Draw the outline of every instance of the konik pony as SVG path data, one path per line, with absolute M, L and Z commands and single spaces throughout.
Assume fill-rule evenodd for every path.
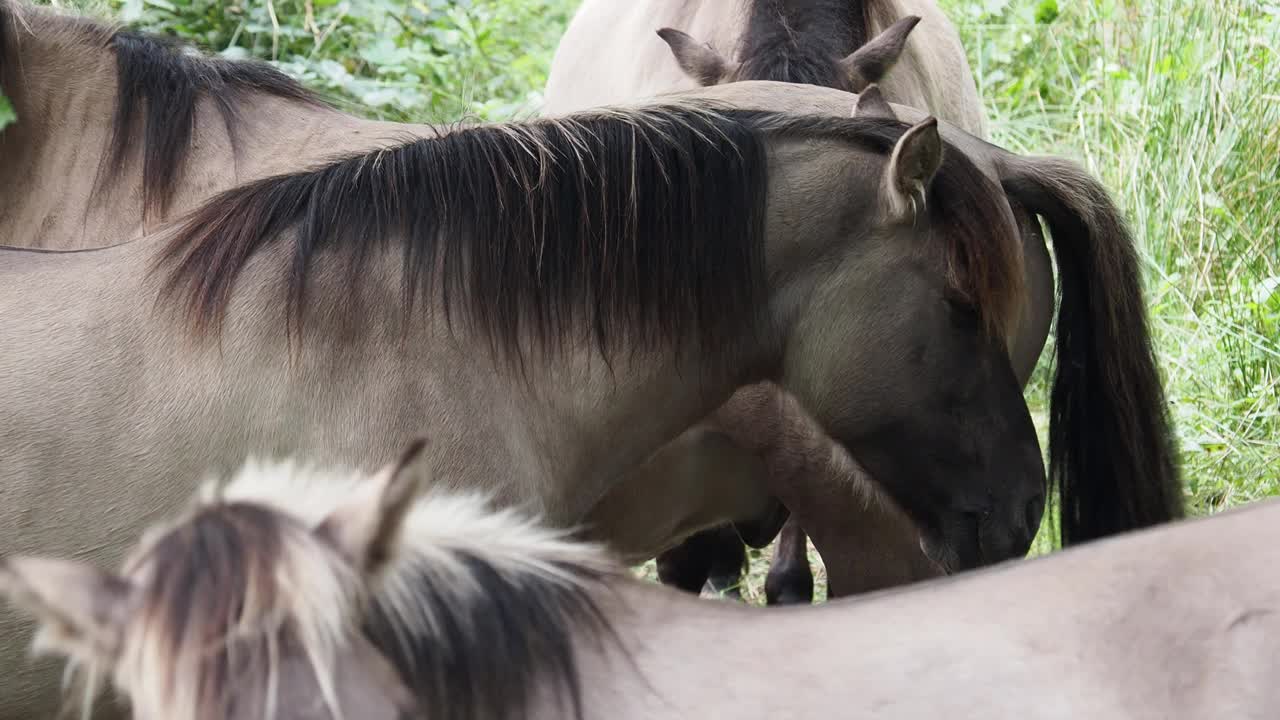
M 20 121 L 0 134 L 0 237 L 10 244 L 49 247 L 85 247 L 139 234 L 162 219 L 193 208 L 212 193 L 238 183 L 314 163 L 333 153 L 366 151 L 398 143 L 407 135 L 434 136 L 435 128 L 364 121 L 329 109 L 285 76 L 267 66 L 198 56 L 168 42 L 6 1 L 0 2 L 0 79 L 18 110 Z M 723 444 L 687 441 L 666 451 L 665 466 L 698 464 L 672 461 L 674 452 L 714 456 Z M 787 110 L 795 98 L 754 89 L 746 92 L 757 107 Z M 1145 512 L 1146 502 L 1131 498 L 1120 504 L 1101 502 L 1113 512 Z M 834 103 L 800 103 L 817 111 L 846 114 L 850 99 Z M 632 475 L 639 483 L 651 480 L 642 469 Z M 1144 438 L 1155 430 L 1139 427 L 1133 431 Z M 932 16 L 922 12 L 929 29 Z

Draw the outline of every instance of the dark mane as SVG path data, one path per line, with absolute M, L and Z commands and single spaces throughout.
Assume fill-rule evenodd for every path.
M 163 218 L 183 170 L 196 122 L 196 108 L 201 99 L 213 100 L 235 149 L 239 107 L 252 92 L 319 106 L 324 103 L 296 81 L 263 61 L 234 61 L 193 52 L 190 45 L 178 40 L 124 30 L 102 23 L 0 0 L 0 73 L 11 41 L 15 50 L 24 31 L 36 35 L 74 32 L 89 52 L 105 46 L 116 54 L 117 93 L 110 144 L 95 181 L 95 192 L 121 173 L 131 153 L 141 144 L 143 156 L 143 194 L 146 219 Z
M 502 720 L 524 716 L 541 683 L 552 682 L 561 700 L 569 700 L 563 716 L 583 720 L 580 675 L 573 639 L 587 637 L 622 648 L 611 624 L 596 602 L 593 592 L 605 589 L 608 571 L 571 562 L 548 561 L 562 578 L 556 580 L 550 572 L 515 571 L 498 565 L 481 554 L 451 549 L 464 578 L 422 562 L 400 577 L 411 585 L 407 593 L 414 598 L 410 607 L 376 592 L 365 615 L 364 629 L 367 636 L 398 671 L 402 684 L 412 691 L 423 717 L 445 720 Z
M 238 107 L 249 93 L 260 93 L 304 103 L 321 104 L 318 99 L 289 76 L 261 61 L 236 61 L 191 54 L 178 41 L 123 31 L 115 33 L 111 43 L 117 58 L 118 90 L 107 178 L 119 175 L 138 138 L 138 124 L 142 123 L 144 213 L 148 217 L 163 218 L 182 169 L 196 124 L 196 108 L 200 98 L 211 98 L 220 113 L 234 150 L 238 124 Z
M 322 252 L 348 252 L 353 283 L 372 250 L 397 247 L 402 251 L 407 307 L 422 295 L 443 302 L 446 320 L 454 321 L 454 304 L 464 305 L 465 317 L 495 348 L 519 356 L 526 342 L 551 351 L 571 333 L 587 332 L 606 353 L 624 345 L 640 350 L 698 337 L 714 345 L 740 335 L 745 319 L 757 306 L 764 277 L 762 249 L 767 183 L 764 139 L 744 118 L 687 108 L 587 115 L 560 120 L 473 127 L 371 153 L 358 154 L 319 169 L 276 176 L 231 189 L 196 210 L 171 241 L 162 259 L 173 263 L 165 291 L 180 296 L 197 331 L 219 324 L 237 276 L 253 254 L 293 228 L 293 262 L 287 279 L 289 319 L 300 328 L 310 265 Z
M 867 42 L 867 28 L 861 0 L 753 0 L 738 53 L 740 61 L 735 78 L 741 80 L 766 80 L 809 84 L 852 91 L 849 78 L 841 72 L 837 62 Z
M 809 117 L 676 104 L 517 124 L 480 126 L 349 158 L 323 168 L 264 179 L 226 191 L 192 213 L 157 260 L 170 268 L 161 298 L 177 297 L 196 332 L 218 328 L 238 275 L 255 252 L 289 237 L 294 245 L 286 279 L 288 319 L 300 330 L 309 268 L 322 253 L 345 252 L 353 285 L 372 251 L 400 248 L 407 308 L 421 295 L 441 302 L 448 320 L 455 304 L 495 350 L 520 355 L 529 340 L 545 351 L 587 331 L 599 350 L 685 347 L 698 341 L 711 353 L 753 331 L 764 285 L 763 249 L 768 193 L 766 142 L 770 136 L 828 136 L 880 153 L 888 152 L 907 126 L 895 119 Z M 996 318 L 1005 316 L 1020 278 L 1018 242 L 1001 211 L 1004 194 L 959 151 L 950 150 L 936 179 L 928 206 L 935 223 L 948 225 L 956 287 Z

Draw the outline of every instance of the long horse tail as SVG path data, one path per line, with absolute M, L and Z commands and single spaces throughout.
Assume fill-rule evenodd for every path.
M 1062 544 L 1071 545 L 1176 519 L 1185 515 L 1175 437 L 1150 337 L 1135 245 L 1127 226 L 1105 188 L 1076 164 L 1062 159 L 1002 156 L 1002 183 L 1007 193 L 1047 220 L 1059 268 L 1061 296 L 1056 339 L 1057 355 L 1050 410 L 1049 481 L 1059 491 Z

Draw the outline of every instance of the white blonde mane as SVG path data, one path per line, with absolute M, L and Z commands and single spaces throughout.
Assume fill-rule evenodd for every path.
M 452 494 L 428 489 L 417 498 L 402 525 L 400 537 L 385 568 L 371 581 L 363 630 L 402 674 L 427 717 L 503 718 L 519 714 L 539 681 L 556 686 L 567 696 L 566 717 L 580 712 L 572 636 L 579 631 L 612 637 L 612 630 L 591 593 L 603 580 L 624 574 L 620 565 L 599 545 L 569 540 L 570 531 L 542 527 L 532 517 L 513 509 L 495 510 L 483 494 Z M 269 462 L 250 460 L 220 493 L 223 500 L 257 503 L 291 515 L 312 528 L 338 507 L 379 486 L 369 474 L 308 466 L 295 461 Z M 502 677 L 502 688 L 489 687 L 493 677 Z
M 318 588 L 304 578 L 294 585 L 303 602 L 323 598 L 321 602 L 284 609 L 300 628 L 315 628 L 303 641 L 318 677 L 330 678 L 334 651 L 353 630 L 373 633 L 372 640 L 399 669 L 411 668 L 420 685 L 411 689 L 425 707 L 447 703 L 455 710 L 468 707 L 457 717 L 503 717 L 521 704 L 534 679 L 546 674 L 563 683 L 577 709 L 576 680 L 570 679 L 573 666 L 571 632 L 581 627 L 608 630 L 588 591 L 623 570 L 600 545 L 569 540 L 570 531 L 543 527 L 531 516 L 513 509 L 495 509 L 484 495 L 449 493 L 428 489 L 414 500 L 386 565 L 375 578 L 353 581 L 349 566 L 337 573 L 317 565 L 332 553 L 314 553 L 319 543 L 297 548 L 296 560 L 281 559 L 282 563 L 312 567 L 303 577 L 341 579 L 333 588 Z M 211 481 L 202 490 L 192 513 L 221 504 L 246 503 L 272 510 L 297 522 L 297 528 L 311 530 L 344 505 L 365 500 L 380 487 L 374 474 L 301 462 L 249 459 L 225 484 Z M 507 699 L 477 695 L 475 677 L 488 675 L 497 666 L 510 679 Z M 544 620 L 531 629 L 504 615 L 514 605 Z M 514 656 L 502 657 L 491 652 L 498 634 Z M 439 657 L 440 647 L 452 648 L 458 656 Z
M 496 509 L 484 494 L 447 492 L 428 489 L 419 496 L 405 522 L 398 550 L 405 555 L 391 562 L 386 574 L 387 591 L 393 592 L 397 577 L 421 562 L 456 567 L 459 552 L 476 556 L 502 569 L 518 573 L 531 573 L 551 582 L 572 582 L 573 574 L 564 572 L 563 566 L 591 568 L 600 572 L 612 572 L 617 566 L 602 545 L 569 539 L 573 531 L 550 528 L 539 524 L 537 518 L 510 508 Z M 370 473 L 309 465 L 295 460 L 271 461 L 249 459 L 220 492 L 205 490 L 223 501 L 251 502 L 267 506 L 313 527 L 354 495 L 373 489 Z

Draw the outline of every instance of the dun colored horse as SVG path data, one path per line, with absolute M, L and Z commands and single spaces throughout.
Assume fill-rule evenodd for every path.
M 19 121 L 0 135 L 0 244 L 72 250 L 141 235 L 239 182 L 313 165 L 338 152 L 368 151 L 398 142 L 407 135 L 435 136 L 435 128 L 365 121 L 337 112 L 269 65 L 198 56 L 171 42 L 81 18 L 0 0 L 0 84 L 18 109 Z M 673 467 L 732 466 L 739 458 L 726 458 L 722 440 L 696 431 L 678 439 L 628 476 L 627 487 L 592 513 L 591 524 L 598 536 L 626 556 L 648 557 L 697 530 L 730 519 L 758 513 L 770 500 L 761 488 L 763 469 L 750 479 L 744 471 L 687 485 L 687 476 L 670 474 Z
M 682 2 L 639 0 L 623 4 L 605 0 L 585 0 L 571 21 L 557 49 L 548 78 L 544 103 L 546 113 L 558 114 L 712 84 L 742 80 L 768 80 L 804 83 L 855 92 L 872 79 L 860 76 L 856 53 L 863 45 L 909 15 L 921 18 L 897 65 L 880 81 L 890 101 L 927 110 L 978 137 L 985 133 L 982 105 L 958 32 L 933 0 L 689 0 Z M 711 74 L 695 68 L 716 66 Z M 672 49 L 680 62 L 673 62 Z
M 751 80 L 775 80 L 861 92 L 868 83 L 879 83 L 887 100 L 923 109 L 980 137 L 984 131 L 983 111 L 958 33 L 932 0 L 705 0 L 677 3 L 647 0 L 624 4 L 601 0 L 589 0 L 580 7 L 558 48 L 546 89 L 546 110 L 557 113 L 692 86 Z M 804 524 L 825 538 L 818 546 L 828 566 L 828 578 L 836 593 L 867 591 L 933 576 L 938 567 L 920 554 L 916 533 L 890 505 L 865 506 L 845 494 L 803 504 L 822 511 Z M 1025 386 L 1045 344 L 1054 307 L 1052 272 L 1040 224 L 1013 197 L 1009 201 L 1022 230 L 1028 296 L 1023 302 L 1021 323 L 1009 346 L 1015 372 Z M 666 582 L 697 591 L 709 574 L 713 588 L 734 585 L 747 556 L 732 528 L 713 529 L 658 557 L 659 575 Z M 807 602 L 813 581 L 805 553 L 805 533 L 793 515 L 782 528 L 782 546 L 792 551 L 776 554 L 767 585 L 769 598 L 788 597 Z M 1069 543 L 1126 528 L 1117 526 L 1083 533 L 1076 527 L 1064 533 Z M 786 508 L 769 507 L 766 518 L 786 518 Z M 814 442 L 819 466 L 831 448 Z M 837 521 L 835 529 L 815 529 L 823 517 Z M 727 473 L 746 463 L 738 459 L 719 470 Z M 735 51 L 730 58 L 716 47 Z M 905 561 L 889 567 L 884 561 Z
M 30 247 L 78 249 L 141 235 L 237 183 L 314 165 L 339 152 L 369 151 L 400 142 L 406 136 L 435 136 L 435 128 L 370 122 L 336 112 L 270 66 L 199 56 L 165 40 L 6 0 L 0 0 L 0 82 L 18 109 L 19 121 L 0 135 L 0 242 Z M 591 523 L 619 551 L 648 557 L 702 526 L 756 512 L 770 502 L 755 491 L 765 478 L 744 478 L 743 467 L 760 465 L 755 458 L 730 458 L 722 438 L 695 431 L 673 443 L 628 476 L 629 489 L 599 506 Z M 689 486 L 672 469 L 737 467 L 736 473 Z M 637 511 L 637 502 L 647 502 L 654 512 Z M 653 492 L 659 485 L 669 494 Z
M 6 483 L 0 514 L 4 553 L 46 551 L 113 562 L 123 533 L 136 532 L 188 491 L 173 479 L 226 468 L 246 454 L 309 454 L 321 461 L 363 466 L 419 433 L 436 438 L 424 460 L 450 485 L 491 492 L 496 503 L 525 506 L 555 525 L 577 525 L 619 480 L 745 385 L 772 380 L 799 400 L 823 430 L 857 454 L 894 502 L 964 566 L 1024 552 L 1041 509 L 1045 482 L 1036 439 L 1004 347 L 1009 308 L 1018 288 L 1017 236 L 992 156 L 973 156 L 956 145 L 966 136 L 926 118 L 912 124 L 876 117 L 791 116 L 712 99 L 688 99 L 556 119 L 466 128 L 239 186 L 202 205 L 184 222 L 133 242 L 90 252 L 0 252 L 0 346 L 18 350 L 0 354 L 0 475 Z M 54 683 L 8 666 L 3 674 L 6 711 L 29 717 Z M 1095 189 L 1090 208 L 1107 201 L 1097 184 L 1050 165 L 1052 179 Z M 1043 162 L 1009 157 L 1006 166 L 1029 177 Z
M 410 358 L 392 341 L 397 291 L 379 305 L 381 280 L 357 284 L 352 303 L 310 308 L 328 324 L 330 349 L 378 336 L 366 356 L 378 358 L 356 380 L 347 364 L 364 358 L 350 348 L 327 360 L 314 347 L 317 323 L 308 320 L 307 343 L 290 347 L 269 319 L 284 291 L 273 275 L 287 264 L 292 235 L 249 258 L 219 348 L 175 346 L 173 327 L 152 317 L 157 282 L 142 269 L 174 231 L 151 221 L 154 239 L 89 254 L 0 253 L 5 321 L 0 328 L 4 346 L 21 350 L 4 354 L 4 465 L 6 501 L 3 505 L 4 551 L 74 552 L 109 561 L 120 551 L 108 532 L 131 530 L 172 505 L 182 490 L 162 484 L 153 473 L 225 465 L 244 452 L 314 452 L 357 465 L 378 451 L 360 448 L 361 433 L 387 427 L 392 435 L 423 426 L 417 402 L 436 375 L 425 355 Z M 3 2 L 0 74 L 23 119 L 0 135 L 1 224 L 6 242 L 26 242 L 32 234 L 45 245 L 68 247 L 106 242 L 86 235 L 86 228 L 131 222 L 138 231 L 146 193 L 169 193 L 169 215 L 196 206 L 200 193 L 295 167 L 307 159 L 297 148 L 354 152 L 401 143 L 407 128 L 355 120 L 251 79 L 256 71 L 215 59 L 197 57 L 146 38 L 23 8 L 24 19 L 12 23 L 15 4 Z M 494 482 L 504 484 L 527 465 L 534 478 L 508 496 L 520 497 L 560 461 L 590 467 L 592 454 L 609 459 L 592 479 L 605 485 L 638 475 L 624 464 L 648 451 L 605 444 L 609 428 L 587 420 L 587 447 L 556 457 L 544 450 L 579 427 L 567 424 L 550 439 L 519 432 L 525 443 L 456 437 L 438 464 L 449 470 L 492 461 Z M 766 85 L 715 89 L 706 96 L 738 106 L 847 116 L 851 96 Z M 493 410 L 492 425 L 517 423 L 526 398 L 491 397 L 492 377 L 479 372 L 450 375 L 452 398 L 475 388 L 481 399 L 464 414 L 474 420 L 476 406 Z M 944 126 L 941 134 L 993 181 L 1015 180 L 1040 161 L 1009 166 L 998 152 Z M 24 719 L 39 711 L 39 693 L 51 687 L 47 679 L 25 675 L 1 655 L 7 712 Z M 1019 522 L 1021 483 L 977 492 L 979 505 L 1006 501 L 1018 511 L 982 524 L 982 534 L 1000 533 L 1004 522 Z M 110 157 L 123 142 L 124 166 L 95 190 L 114 198 L 109 204 L 74 184 L 81 177 L 98 177 L 101 143 Z M 351 293 L 328 249 L 304 280 L 315 307 L 317 278 Z M 1053 198 L 1056 191 L 1045 195 L 1086 239 L 1096 236 L 1091 224 L 1113 211 L 1101 193 L 1103 213 L 1084 215 Z M 1070 195 L 1101 194 L 1091 180 L 1068 169 L 1046 177 Z M 246 407 L 271 407 L 267 426 L 248 427 L 229 414 Z M 926 223 L 919 234 L 939 237 L 920 246 L 924 257 L 953 246 Z M 142 115 L 164 106 L 190 124 L 148 121 Z M 33 108 L 58 108 L 66 122 L 42 127 Z M 1094 273 L 1102 295 L 1137 291 L 1110 283 L 1111 273 Z M 363 301 L 375 326 L 353 329 L 343 318 L 359 312 Z M 585 406 L 559 396 L 554 417 L 561 420 Z M 913 503 L 949 503 L 950 493 L 919 492 Z M 1146 513 L 1160 501 L 1147 498 L 1125 504 L 1126 511 Z M 591 501 L 592 491 L 565 490 L 571 504 Z M 589 519 L 591 513 L 562 508 L 561 521 Z M 177 166 L 168 184 L 146 168 Z M 1146 402 L 1149 387 L 1140 382 L 1128 402 Z M 59 182 L 74 192 L 28 195 Z M 372 410 L 378 395 L 401 415 Z M 144 431 L 144 439 L 128 439 L 119 423 Z M 64 529 L 79 520 L 91 529 L 73 535 Z M 6 635 L 21 636 L 11 618 L 3 619 Z M 177 440 L 185 426 L 203 441 Z M 844 197 L 831 200 L 824 213 L 848 203 Z M 1002 225 L 989 217 L 979 223 L 986 231 Z M 946 516 L 945 506 L 921 514 L 915 516 Z M 1096 350 L 1109 368 L 1109 345 Z M 117 75 L 152 80 L 117 83 Z M 187 149 L 168 154 L 153 150 L 162 146 Z M 987 542 L 987 557 L 1002 550 Z M 1141 441 L 1132 453 L 1151 449 Z
M 132 704 L 137 720 L 347 720 L 559 718 L 641 720 L 734 716 L 754 720 L 801 717 L 997 720 L 1045 719 L 1270 718 L 1280 712 L 1280 577 L 1269 571 L 1280 559 L 1280 505 L 1273 502 L 1114 538 L 1051 556 L 821 606 L 766 611 L 725 603 L 707 603 L 632 578 L 597 546 L 575 543 L 513 511 L 495 512 L 473 497 L 416 492 L 417 476 L 403 459 L 371 477 L 283 465 L 248 464 L 225 488 L 213 488 L 177 521 L 150 530 L 117 573 L 77 560 L 9 556 L 0 562 L 0 590 L 41 621 L 43 647 L 76 662 L 82 677 L 110 682 Z M 782 645 L 801 648 L 779 666 L 772 654 Z M 738 659 L 730 673 L 723 668 L 724 652 Z

